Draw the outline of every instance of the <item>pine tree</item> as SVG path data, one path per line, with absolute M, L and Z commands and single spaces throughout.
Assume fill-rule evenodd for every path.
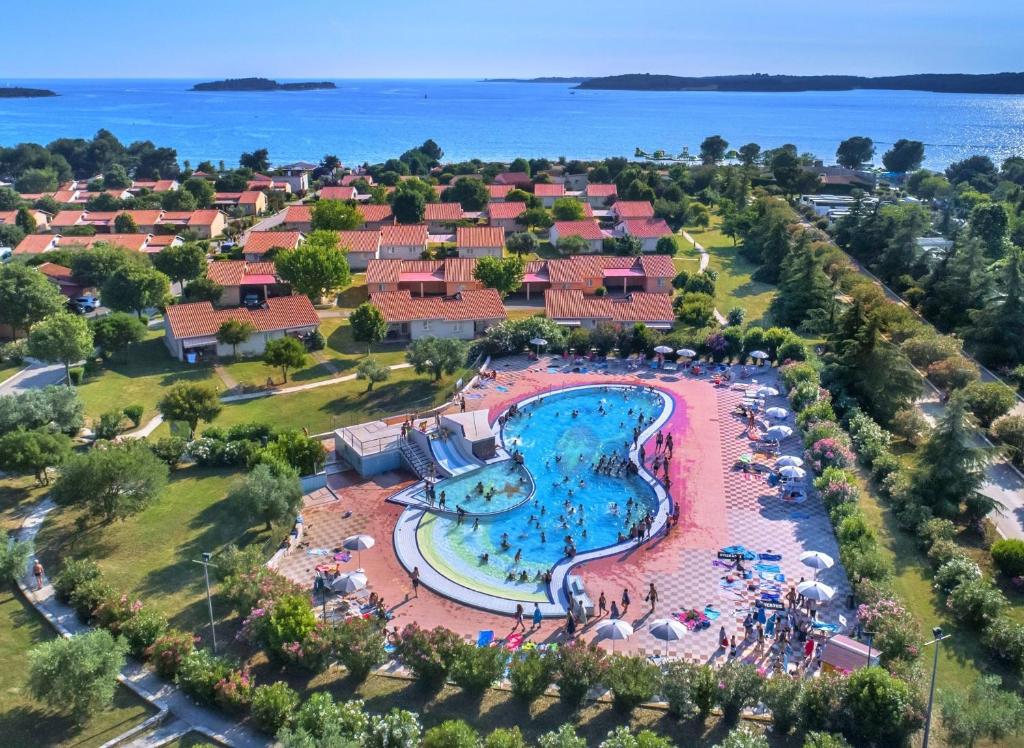
M 1024 254 L 1020 248 L 1005 242 L 1005 258 L 1000 265 L 996 289 L 983 308 L 970 312 L 971 324 L 968 329 L 966 337 L 979 345 L 979 355 L 986 363 L 1014 365 L 1024 361 L 1024 274 Z
M 779 282 L 779 291 L 772 304 L 773 318 L 780 324 L 792 327 L 799 327 L 815 310 L 819 310 L 819 316 L 827 310 L 832 299 L 832 293 L 829 279 L 823 270 L 821 260 L 814 254 L 809 237 L 805 232 L 800 238 L 787 255 L 782 264 Z
M 918 462 L 913 478 L 913 491 L 918 500 L 923 504 L 930 507 L 937 516 L 950 518 L 959 515 L 961 504 L 972 498 L 982 483 L 984 462 L 981 450 L 970 446 L 971 434 L 965 405 L 955 396 L 949 403 L 943 416 L 927 441 L 919 451 Z

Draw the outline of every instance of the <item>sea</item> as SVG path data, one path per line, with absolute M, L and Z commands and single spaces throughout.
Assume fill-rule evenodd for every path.
M 148 139 L 161 146 L 175 147 L 181 160 L 236 163 L 240 153 L 266 147 L 274 164 L 337 155 L 346 165 L 381 162 L 432 137 L 445 151 L 445 160 L 509 160 L 517 156 L 580 159 L 633 155 L 635 150 L 696 153 L 704 136 L 719 133 L 734 147 L 753 141 L 765 148 L 791 143 L 830 162 L 841 139 L 854 135 L 871 136 L 881 153 L 899 137 L 926 142 L 926 167 L 938 169 L 973 154 L 987 154 L 996 161 L 1024 153 L 1024 96 L 882 91 L 776 93 L 583 91 L 562 83 L 487 82 L 472 80 L 337 80 L 337 89 L 295 92 L 189 92 L 195 80 L 74 79 L 70 80 L 0 80 L 0 85 L 24 85 L 55 90 L 59 97 L 34 99 L 0 99 L 0 146 L 26 142 L 46 143 L 60 137 L 89 137 L 104 127 L 126 142 Z

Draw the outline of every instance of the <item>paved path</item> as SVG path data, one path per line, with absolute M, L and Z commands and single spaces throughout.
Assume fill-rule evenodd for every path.
M 0 396 L 21 393 L 29 390 L 63 383 L 65 375 L 63 364 L 47 364 L 35 361 L 31 361 L 27 367 L 0 384 Z
M 705 271 L 709 265 L 710 257 L 705 248 L 693 238 L 689 232 L 682 230 L 682 236 L 693 244 L 694 248 L 700 253 L 699 266 L 699 272 Z M 724 326 L 728 324 L 726 317 L 725 318 L 716 307 L 713 312 L 716 319 L 719 323 Z
M 161 711 L 167 711 L 195 731 L 211 736 L 227 745 L 242 748 L 259 748 L 271 744 L 268 738 L 218 712 L 196 704 L 174 685 L 164 681 L 136 661 L 130 659 L 121 672 L 118 680 Z M 58 601 L 50 584 L 45 584 L 41 590 L 30 589 L 28 585 L 32 582 L 30 566 L 26 566 L 24 578 L 17 583 L 28 600 L 65 638 L 89 631 L 90 627 L 80 622 L 72 609 Z M 47 515 L 56 505 L 48 498 L 37 504 L 27 516 L 18 533 L 19 540 L 33 541 Z

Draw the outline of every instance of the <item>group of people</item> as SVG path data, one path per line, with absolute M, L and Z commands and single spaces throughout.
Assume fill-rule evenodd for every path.
M 787 610 L 775 612 L 771 615 L 759 604 L 747 614 L 743 622 L 744 636 L 742 641 L 738 642 L 735 634 L 728 638 L 724 625 L 719 631 L 720 649 L 727 650 L 729 659 L 738 657 L 742 649 L 752 644 L 755 659 L 767 658 L 768 671 L 788 673 L 790 663 L 796 659 L 798 671 L 802 671 L 809 667 L 820 653 L 813 627 L 813 617 L 802 612 L 797 606 L 795 592 L 791 589 L 788 597 L 790 606 Z

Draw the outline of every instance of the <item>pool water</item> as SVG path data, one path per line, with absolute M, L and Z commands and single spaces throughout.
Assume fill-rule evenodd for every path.
M 459 504 L 469 512 L 498 512 L 480 517 L 467 516 L 460 526 L 455 517 L 426 513 L 417 530 L 417 541 L 424 558 L 441 573 L 462 585 L 493 595 L 531 602 L 548 600 L 548 587 L 538 576 L 565 557 L 566 537 L 571 535 L 578 553 L 616 545 L 635 522 L 658 507 L 653 488 L 641 477 L 621 471 L 617 477 L 593 470 L 601 455 L 627 458 L 636 425 L 645 429 L 665 411 L 666 403 L 660 395 L 634 387 L 588 387 L 569 390 L 529 401 L 503 427 L 503 444 L 509 452 L 519 451 L 537 489 L 532 498 L 522 504 L 532 485 L 519 481 L 519 470 L 512 461 L 495 463 L 438 483 L 436 492 L 445 491 L 449 511 Z M 496 487 L 495 497 L 489 503 L 476 492 L 477 482 Z M 529 581 L 518 581 L 524 570 Z

